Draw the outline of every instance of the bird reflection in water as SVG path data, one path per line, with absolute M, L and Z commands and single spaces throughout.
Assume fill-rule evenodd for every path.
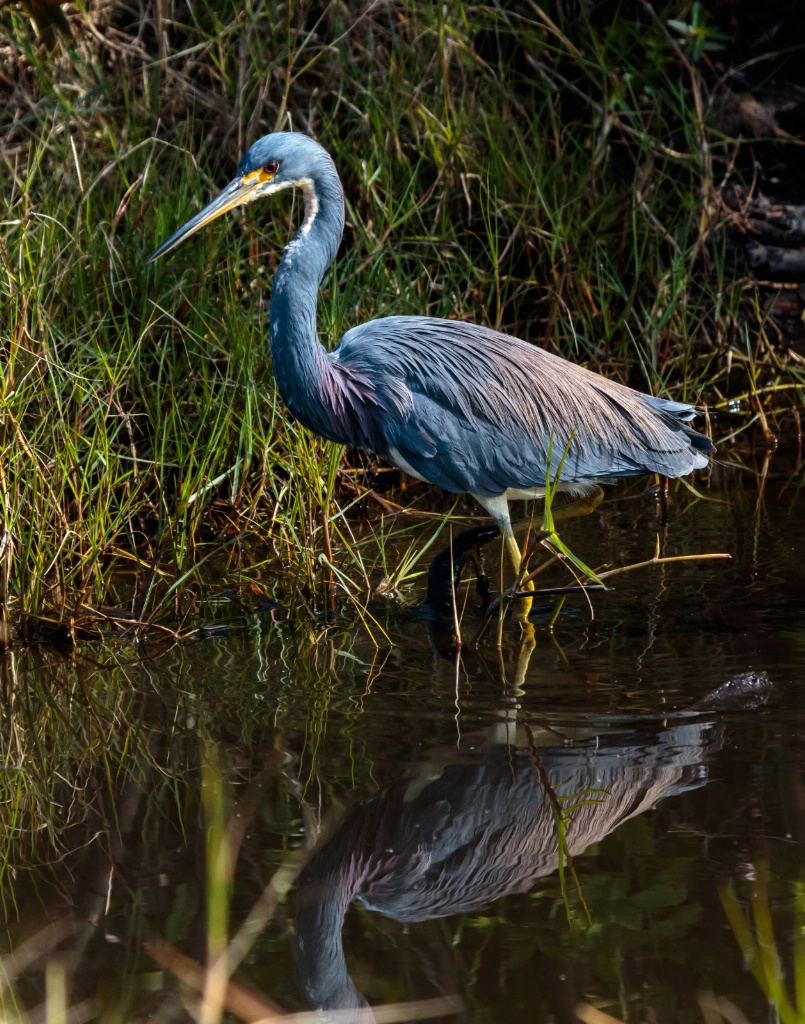
M 512 718 L 489 729 L 474 746 L 435 751 L 406 775 L 352 808 L 317 848 L 299 876 L 296 906 L 296 957 L 301 982 L 309 1003 L 319 1011 L 352 1011 L 332 1016 L 339 1021 L 373 1021 L 367 1002 L 352 983 L 347 970 L 341 932 L 348 905 L 354 900 L 399 922 L 418 922 L 455 914 L 474 913 L 503 896 L 526 892 L 559 866 L 556 803 L 576 804 L 566 834 L 566 854 L 576 858 L 627 820 L 652 808 L 661 800 L 705 784 L 707 759 L 723 745 L 723 726 L 694 710 L 669 723 L 625 724 L 621 730 L 580 728 L 534 730 Z M 696 706 L 705 712 L 764 704 L 770 685 L 767 676 L 750 674 L 733 679 Z

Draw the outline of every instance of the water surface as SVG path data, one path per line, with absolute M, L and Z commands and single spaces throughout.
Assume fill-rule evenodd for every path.
M 590 564 L 625 564 L 661 554 L 729 551 L 732 561 L 678 563 L 619 576 L 608 593 L 594 595 L 594 618 L 582 596 L 567 600 L 552 629 L 553 599 L 537 604 L 533 651 L 516 623 L 505 623 L 501 648 L 492 629 L 459 657 L 446 656 L 451 632 L 392 601 L 375 601 L 370 609 L 392 642 L 376 644 L 361 625 L 256 621 L 249 632 L 170 646 L 85 646 L 73 655 L 33 648 L 8 655 L 4 664 L 3 774 L 6 998 L 38 1019 L 47 995 L 72 1007 L 73 1019 L 189 1019 L 198 1006 L 187 980 L 257 908 L 266 919 L 243 943 L 229 1006 L 242 1019 L 256 1019 L 272 1002 L 287 1010 L 448 998 L 443 1019 L 462 1021 L 605 1021 L 593 1008 L 621 1021 L 700 1021 L 772 1019 L 767 997 L 779 961 L 776 1004 L 794 1000 L 794 966 L 805 967 L 795 936 L 805 921 L 802 665 L 805 636 L 800 479 L 793 461 L 777 457 L 764 479 L 735 469 L 698 499 L 680 488 L 665 520 L 654 500 L 615 490 L 598 514 L 562 533 L 575 552 Z M 749 677 L 772 684 L 766 698 L 721 710 L 697 710 L 694 703 L 728 681 Z M 766 975 L 746 969 L 740 942 L 765 944 Z M 466 639 L 476 630 L 470 602 L 461 627 Z

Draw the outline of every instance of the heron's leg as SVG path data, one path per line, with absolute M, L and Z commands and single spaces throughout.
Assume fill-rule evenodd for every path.
M 520 547 L 515 537 L 510 521 L 503 530 L 504 541 L 509 558 L 512 563 L 516 576 L 519 576 L 522 564 L 522 555 Z M 532 597 L 515 599 L 512 604 L 512 615 L 515 620 L 526 622 L 530 613 L 532 604 Z M 523 585 L 525 590 L 534 591 L 534 585 L 532 580 Z
M 512 527 L 508 506 L 508 502 L 505 495 L 490 497 L 481 497 L 477 495 L 473 495 L 479 503 L 492 517 L 500 530 L 509 559 L 514 567 L 515 573 L 519 575 L 522 562 L 522 555 Z M 513 603 L 513 617 L 517 620 L 526 622 L 531 609 L 532 598 L 516 599 Z M 524 587 L 528 590 L 534 590 L 533 580 Z
M 604 490 L 598 485 L 593 483 L 588 491 L 567 504 L 552 511 L 555 524 L 582 517 L 592 513 L 604 499 Z M 504 535 L 505 543 L 516 572 L 519 574 L 522 558 L 519 545 L 515 537 L 513 529 L 507 515 L 508 529 L 499 524 Z M 531 611 L 532 599 L 528 597 L 515 602 L 513 614 L 516 619 L 526 620 Z M 523 528 L 533 526 L 533 519 L 518 522 L 518 532 L 522 532 Z M 528 581 L 522 589 L 534 591 L 534 581 Z

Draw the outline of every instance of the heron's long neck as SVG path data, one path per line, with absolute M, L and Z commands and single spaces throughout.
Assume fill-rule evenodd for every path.
M 301 879 L 297 897 L 296 930 L 296 958 L 298 971 L 306 996 L 315 1010 L 329 1010 L 366 1007 L 366 1001 L 357 990 L 349 976 L 343 946 L 342 931 L 350 894 L 348 890 L 349 880 L 336 877 L 316 879 L 312 884 Z M 375 1019 L 357 1014 L 349 1022 Z
M 317 296 L 321 280 L 334 258 L 343 233 L 344 213 L 343 191 L 335 167 L 317 169 L 316 178 L 307 179 L 303 187 L 305 203 L 305 219 L 295 239 L 287 246 L 274 280 L 270 308 L 272 360 L 275 380 L 283 400 L 295 417 L 319 433 L 324 433 L 319 422 L 323 404 L 327 405 L 329 376 L 331 372 L 317 334 Z

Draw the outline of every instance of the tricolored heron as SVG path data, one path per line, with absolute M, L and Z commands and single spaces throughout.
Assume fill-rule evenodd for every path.
M 655 473 L 674 479 L 706 466 L 714 445 L 689 425 L 696 412 L 692 406 L 642 394 L 516 338 L 472 323 L 418 316 L 390 316 L 349 329 L 332 353 L 325 350 L 317 337 L 317 293 L 324 274 L 334 259 L 344 230 L 344 192 L 332 158 L 317 142 L 301 133 L 279 131 L 259 139 L 245 154 L 231 183 L 212 202 L 180 228 L 149 257 L 149 263 L 176 248 L 185 239 L 228 210 L 291 187 L 302 189 L 306 211 L 299 232 L 285 249 L 274 280 L 270 306 L 270 331 L 274 378 L 287 408 L 305 427 L 330 440 L 375 453 L 410 475 L 454 493 L 469 492 L 497 523 L 516 572 L 522 559 L 509 516 L 508 501 L 545 496 L 546 480 L 555 478 L 566 451 L 558 488 L 578 498 L 579 511 L 591 511 L 603 497 L 598 481 Z

